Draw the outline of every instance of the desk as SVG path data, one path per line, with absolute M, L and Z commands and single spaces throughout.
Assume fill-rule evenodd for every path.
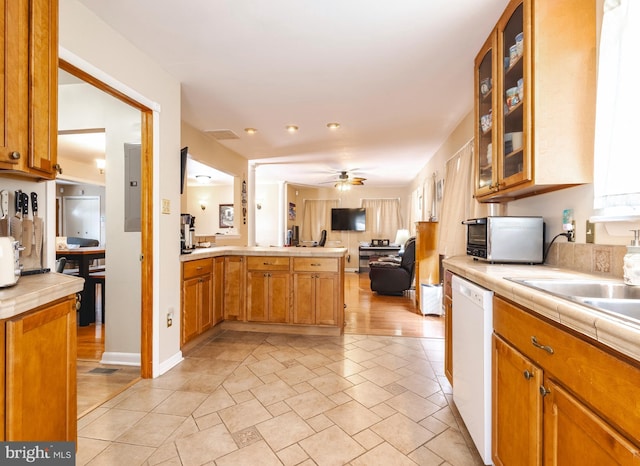
M 376 257 L 382 256 L 393 255 L 397 255 L 401 249 L 401 246 L 359 246 L 359 273 L 364 273 L 369 271 L 369 261 Z
M 81 294 L 82 295 L 79 322 L 79 326 L 86 326 L 95 321 L 95 288 L 92 286 L 93 282 L 90 278 L 90 264 L 94 259 L 105 259 L 105 249 L 100 247 L 81 247 L 72 249 L 61 249 L 56 251 L 56 258 L 65 257 L 69 260 L 73 260 L 78 262 L 79 271 L 78 276 L 84 278 L 85 282 L 84 289 Z

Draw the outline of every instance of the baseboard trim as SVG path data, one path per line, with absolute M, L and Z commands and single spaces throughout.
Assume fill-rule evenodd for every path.
M 228 321 L 223 321 L 220 325 L 221 329 L 227 330 L 267 333 L 276 333 L 291 334 L 306 335 L 329 336 L 341 336 L 340 327 L 324 326 L 291 325 L 281 324 L 248 322 Z
M 172 356 L 168 359 L 159 364 L 154 364 L 154 372 L 152 377 L 155 378 L 165 373 L 174 367 L 178 364 L 184 360 L 183 356 L 182 351 L 178 351 L 177 353 Z
M 140 353 L 107 352 L 104 352 L 101 359 L 100 363 L 102 364 L 136 366 L 141 366 L 141 357 Z

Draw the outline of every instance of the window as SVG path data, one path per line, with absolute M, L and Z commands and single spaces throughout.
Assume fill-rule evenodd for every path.
M 640 61 L 637 57 L 640 40 L 640 3 L 636 0 L 605 0 L 600 44 L 596 114 L 596 129 L 594 151 L 594 207 L 602 217 L 619 217 L 640 216 L 640 159 L 636 132 L 640 127 L 640 84 Z

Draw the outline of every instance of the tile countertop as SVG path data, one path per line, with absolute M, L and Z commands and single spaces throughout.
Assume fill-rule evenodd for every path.
M 78 277 L 52 272 L 40 274 L 24 276 L 20 277 L 16 285 L 5 288 L 0 288 L 0 319 L 7 319 L 75 293 L 82 291 L 84 284 L 84 279 Z
M 623 316 L 617 316 L 604 311 L 599 311 L 505 279 L 506 278 L 581 278 L 611 280 L 597 275 L 581 273 L 566 269 L 543 265 L 503 264 L 494 264 L 474 260 L 467 256 L 456 256 L 444 260 L 444 268 L 481 286 L 492 290 L 496 293 L 541 315 L 566 326 L 622 353 L 640 362 L 640 322 Z
M 191 254 L 183 254 L 179 257 L 181 262 L 220 256 L 238 255 L 247 256 L 279 256 L 302 257 L 341 257 L 345 256 L 347 252 L 346 248 L 306 247 L 253 247 L 231 246 L 218 246 L 207 248 L 195 248 Z

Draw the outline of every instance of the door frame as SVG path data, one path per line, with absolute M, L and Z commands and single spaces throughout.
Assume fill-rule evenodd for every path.
M 153 181 L 153 110 L 118 90 L 99 80 L 88 73 L 63 59 L 59 59 L 59 68 L 71 74 L 85 82 L 135 108 L 141 112 L 141 246 L 141 361 L 140 374 L 142 378 L 153 378 L 153 211 L 152 207 Z

